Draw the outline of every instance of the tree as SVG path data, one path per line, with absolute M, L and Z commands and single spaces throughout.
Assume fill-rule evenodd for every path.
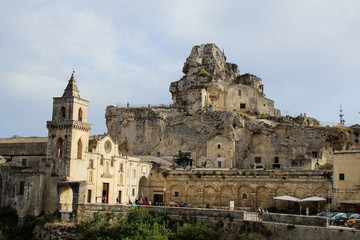
M 190 240 L 188 239 L 197 240 L 211 240 L 216 239 L 216 234 L 212 230 L 208 228 L 207 224 L 199 222 L 197 222 L 193 224 L 188 224 L 186 223 L 175 233 L 168 238 L 171 240 Z
M 174 157 L 174 160 L 176 164 L 185 168 L 190 164 L 190 166 L 192 161 L 194 161 L 190 158 L 191 154 L 192 153 L 185 153 L 181 151 L 179 151 L 178 154 L 177 153 Z

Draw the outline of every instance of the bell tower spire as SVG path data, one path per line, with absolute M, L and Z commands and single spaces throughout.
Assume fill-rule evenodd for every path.
M 71 77 L 66 88 L 62 97 L 75 97 L 80 98 L 79 90 L 78 89 L 76 83 L 75 78 L 74 76 L 75 72 L 74 69 Z

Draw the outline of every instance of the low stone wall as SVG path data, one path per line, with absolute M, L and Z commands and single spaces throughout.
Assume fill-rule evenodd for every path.
M 47 223 L 43 226 L 36 226 L 33 232 L 33 239 L 44 240 L 64 240 L 71 239 L 75 240 L 80 239 L 77 234 L 76 229 L 76 227 L 72 224 L 62 224 L 60 223 L 54 224 Z
M 327 227 L 328 225 L 328 219 L 324 217 L 312 216 L 293 215 L 289 214 L 282 214 L 268 213 L 264 213 L 262 216 L 262 221 L 266 222 L 287 223 L 287 224 L 302 225 L 310 226 Z

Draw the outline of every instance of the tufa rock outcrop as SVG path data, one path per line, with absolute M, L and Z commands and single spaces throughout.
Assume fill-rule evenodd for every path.
M 194 46 L 184 65 L 183 70 L 184 76 L 178 81 L 170 83 L 170 90 L 175 105 L 183 109 L 192 114 L 199 110 L 207 108 L 217 111 L 245 110 L 260 114 L 268 114 L 274 116 L 280 116 L 280 111 L 274 108 L 274 103 L 272 100 L 265 98 L 264 89 L 261 79 L 251 74 L 240 75 L 237 64 L 228 63 L 224 54 L 215 44 L 205 44 L 198 46 Z

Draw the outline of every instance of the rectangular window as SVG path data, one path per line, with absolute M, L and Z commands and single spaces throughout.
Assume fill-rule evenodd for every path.
M 344 173 L 340 173 L 339 176 L 339 180 L 345 180 L 345 174 Z
M 314 158 L 318 158 L 318 153 L 316 152 L 312 152 L 312 157 Z
M 240 103 L 240 109 L 245 109 L 246 108 L 246 104 L 244 103 Z
M 19 195 L 24 195 L 24 192 L 25 182 L 21 181 L 19 187 Z
M 255 157 L 255 163 L 261 163 L 261 157 Z
M 160 157 L 160 152 L 157 152 L 157 157 Z
M 110 165 L 111 166 L 113 167 L 114 158 L 112 157 L 111 156 Z
M 124 164 L 120 163 L 119 169 L 122 173 L 123 169 L 123 165 Z
M 145 165 L 144 167 L 143 165 L 142 169 L 142 173 L 144 173 L 145 174 L 147 170 Z
M 91 158 L 89 161 L 89 168 L 93 168 L 93 160 Z
M 132 196 L 135 196 L 135 189 L 133 187 L 132 192 Z
M 221 148 L 221 144 L 218 144 L 217 147 L 217 149 L 220 149 Z
M 179 197 L 179 192 L 175 192 L 175 197 Z
M 103 165 L 103 156 L 101 154 L 100 159 L 100 165 Z
M 136 176 L 136 170 L 134 168 L 133 173 L 133 178 L 137 177 Z
M 22 159 L 22 166 L 26 166 L 27 164 L 27 159 Z
M 241 90 L 238 90 L 238 96 L 241 96 Z
M 274 159 L 274 163 L 279 163 L 279 157 L 275 157 Z
M 220 165 L 222 165 L 220 160 L 219 162 L 218 160 L 218 168 L 219 168 L 223 167 Z

